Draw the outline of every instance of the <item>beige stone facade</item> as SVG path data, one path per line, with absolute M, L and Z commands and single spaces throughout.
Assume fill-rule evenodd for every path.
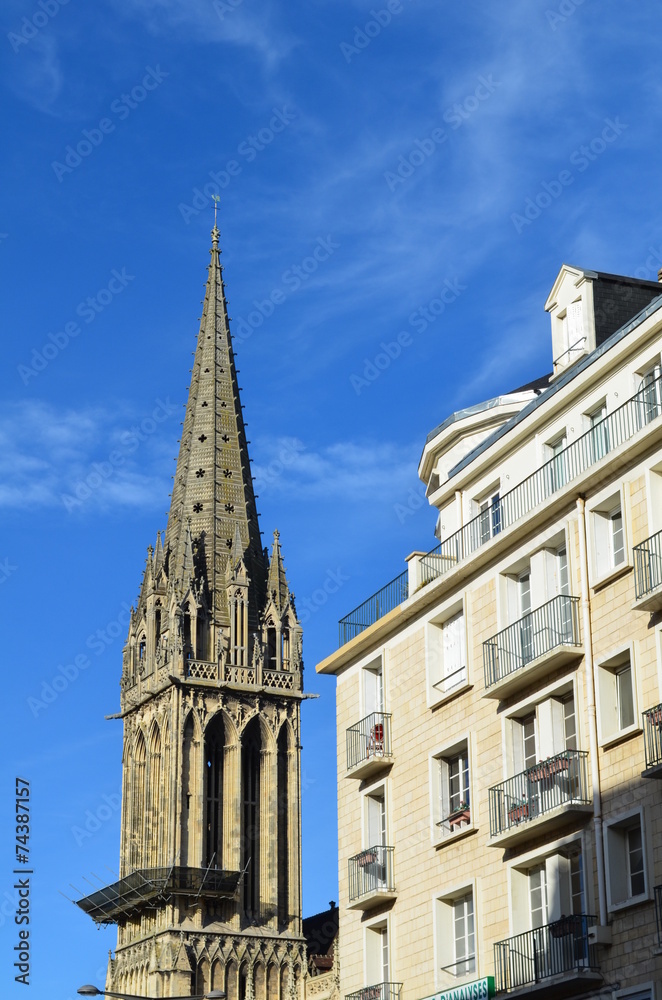
M 415 1000 L 450 991 L 460 1000 L 496 993 L 548 997 L 662 998 L 661 912 L 662 852 L 662 557 L 662 289 L 655 283 L 563 267 L 546 304 L 552 323 L 553 374 L 521 389 L 451 416 L 428 436 L 418 470 L 431 503 L 439 511 L 436 548 L 409 556 L 405 573 L 341 621 L 341 647 L 316 668 L 337 678 L 341 994 L 368 1000 Z
M 300 705 L 303 695 L 302 633 L 286 577 L 277 531 L 270 554 L 262 547 L 220 262 L 219 233 L 214 226 L 209 271 L 166 533 L 149 550 L 138 601 L 132 613 L 121 678 L 121 718 L 124 726 L 123 787 L 119 881 L 78 902 L 97 922 L 118 924 L 117 948 L 109 961 L 106 990 L 153 997 L 191 996 L 221 988 L 230 1000 L 303 1000 L 307 960 L 301 920 L 300 829 Z

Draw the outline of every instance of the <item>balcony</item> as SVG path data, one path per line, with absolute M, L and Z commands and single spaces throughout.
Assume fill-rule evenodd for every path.
M 402 983 L 394 983 L 385 982 L 378 984 L 366 987 L 356 992 L 345 996 L 345 1000 L 400 1000 Z
M 540 677 L 544 673 L 581 655 L 580 635 L 578 613 L 579 598 L 563 595 L 559 595 L 483 643 L 483 656 L 485 697 L 500 699 L 509 696 Z
M 645 758 L 646 770 L 642 773 L 642 777 L 657 778 L 662 778 L 662 703 L 646 710 L 643 714 L 643 723 Z
M 634 607 L 639 610 L 656 611 L 662 609 L 662 530 L 633 548 L 635 587 L 635 602 Z
M 391 715 L 380 712 L 374 712 L 346 730 L 347 776 L 362 779 L 376 772 L 392 761 L 391 740 Z
M 349 908 L 367 910 L 383 902 L 394 899 L 396 894 L 393 879 L 393 861 L 394 847 L 381 846 L 369 847 L 357 855 L 349 859 Z
M 498 498 L 488 514 L 480 513 L 422 557 L 420 563 L 420 584 L 424 585 L 444 575 L 507 529 L 547 502 L 549 498 L 558 493 L 658 419 L 662 413 L 662 376 L 648 380 L 643 388 L 518 484 Z M 371 598 L 340 621 L 340 647 L 406 600 L 409 595 L 407 573 L 403 573 Z
M 568 750 L 542 761 L 524 771 L 489 789 L 490 839 L 494 846 L 505 847 L 540 833 L 542 826 L 546 832 L 562 825 L 577 814 L 592 812 L 587 770 L 587 752 L 576 750 Z
M 590 989 L 592 984 L 602 982 L 602 977 L 598 970 L 596 945 L 592 941 L 590 929 L 596 922 L 595 917 L 584 915 L 572 915 L 494 944 L 495 989 L 497 993 L 521 991 L 528 994 L 534 991 L 540 996 L 566 997 Z
M 339 646 L 344 645 L 405 601 L 409 595 L 409 586 L 408 571 L 405 571 L 386 585 L 351 612 L 339 621 Z

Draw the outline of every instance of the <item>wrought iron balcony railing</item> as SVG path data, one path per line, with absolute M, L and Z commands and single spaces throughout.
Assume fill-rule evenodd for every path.
M 442 576 L 496 536 L 523 518 L 635 435 L 662 414 L 662 375 L 647 380 L 644 387 L 513 488 L 494 500 L 488 513 L 481 512 L 420 559 L 420 583 L 424 585 Z M 352 639 L 408 597 L 407 573 L 403 573 L 340 622 L 340 646 Z
M 486 690 L 496 683 L 561 645 L 579 646 L 580 640 L 578 610 L 579 598 L 564 595 L 559 595 L 523 617 L 483 643 L 484 682 Z
M 654 886 L 656 921 L 658 946 L 662 948 L 662 885 Z
M 643 711 L 644 746 L 646 770 L 662 765 L 662 703 Z
M 662 531 L 659 531 L 641 543 L 633 547 L 635 578 L 635 599 L 640 600 L 662 586 Z
M 489 789 L 490 837 L 497 837 L 514 828 L 545 815 L 560 807 L 572 804 L 587 805 L 591 802 L 588 782 L 587 765 L 587 751 L 567 750 L 559 754 L 542 761 L 524 771 Z
M 385 982 L 365 987 L 358 991 L 345 996 L 345 1000 L 400 1000 L 402 983 L 396 983 Z
M 392 756 L 391 745 L 391 715 L 383 712 L 373 712 L 346 730 L 346 747 L 347 765 L 348 771 L 368 761 L 387 759 Z
M 589 939 L 589 928 L 596 923 L 596 917 L 585 915 L 572 915 L 504 940 L 494 944 L 495 987 L 497 992 L 513 990 L 552 977 L 584 970 L 597 970 L 597 948 Z
M 349 859 L 348 865 L 349 871 L 349 897 L 350 903 L 376 892 L 394 892 L 393 871 L 393 861 L 394 847 L 377 845 L 366 849 L 359 854 Z
M 339 647 L 348 642 L 406 600 L 409 595 L 408 570 L 395 578 L 355 609 L 339 621 Z

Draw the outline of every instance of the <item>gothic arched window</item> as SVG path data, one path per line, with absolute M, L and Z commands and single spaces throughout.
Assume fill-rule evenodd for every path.
M 216 715 L 210 723 L 205 734 L 205 786 L 206 832 L 205 854 L 206 864 L 221 869 L 223 866 L 223 845 L 222 841 L 223 825 L 223 773 L 225 738 L 225 731 L 222 716 Z
M 242 843 L 243 847 L 242 870 L 246 871 L 244 878 L 244 908 L 247 916 L 258 917 L 260 906 L 260 771 L 262 745 L 260 726 L 257 719 L 253 719 L 247 726 L 242 738 L 241 766 L 242 776 Z

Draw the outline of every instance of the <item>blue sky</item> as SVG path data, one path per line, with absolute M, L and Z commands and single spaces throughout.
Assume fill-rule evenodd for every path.
M 117 711 L 126 608 L 137 596 L 146 550 L 164 524 L 208 255 L 213 192 L 220 192 L 223 257 L 265 540 L 276 526 L 303 622 L 307 689 L 321 695 L 303 707 L 303 848 L 305 913 L 316 912 L 337 896 L 334 687 L 313 668 L 337 646 L 337 619 L 402 570 L 407 552 L 433 546 L 434 513 L 425 505 L 415 469 L 427 432 L 452 411 L 516 386 L 551 369 L 549 320 L 542 306 L 562 262 L 654 279 L 662 263 L 662 194 L 658 164 L 662 119 L 659 9 L 651 0 L 511 0 L 506 4 L 365 0 L 98 0 L 4 0 L 0 36 L 4 126 L 0 253 L 4 278 L 0 426 L 0 591 L 5 618 L 3 764 L 0 887 L 0 973 L 3 996 L 24 996 L 13 980 L 12 799 L 15 776 L 30 779 L 33 795 L 32 996 L 66 1000 L 83 981 L 101 985 L 115 930 L 99 930 L 68 901 L 97 877 L 111 882 L 118 860 L 121 724 L 102 717 Z

